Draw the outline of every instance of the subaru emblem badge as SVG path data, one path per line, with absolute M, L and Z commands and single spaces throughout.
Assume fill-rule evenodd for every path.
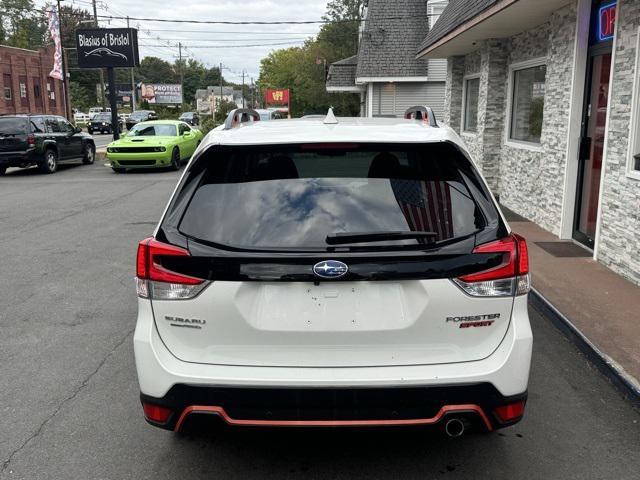
M 327 260 L 318 263 L 314 265 L 313 270 L 315 275 L 321 278 L 330 279 L 334 279 L 342 277 L 347 274 L 348 268 L 346 264 L 342 262 L 334 260 Z

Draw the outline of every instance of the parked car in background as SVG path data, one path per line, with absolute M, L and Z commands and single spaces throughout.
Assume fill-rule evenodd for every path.
M 164 120 L 138 123 L 124 136 L 120 140 L 110 143 L 107 148 L 107 158 L 110 162 L 113 170 L 117 173 L 121 173 L 128 169 L 162 167 L 169 167 L 175 170 L 179 169 L 183 161 L 189 160 L 204 137 L 201 131 L 190 126 L 184 122 L 178 121 Z
M 180 115 L 179 120 L 184 122 L 192 126 L 199 126 L 200 122 L 199 116 L 197 112 L 185 112 Z
M 112 112 L 110 107 L 105 108 L 99 107 L 91 107 L 88 114 L 89 116 L 89 120 L 92 120 L 94 116 L 100 113 L 108 113 Z
M 37 165 L 43 173 L 54 173 L 60 163 L 80 160 L 86 164 L 92 164 L 95 159 L 95 145 L 92 137 L 74 126 L 62 117 L 45 115 L 18 115 L 14 116 L 0 116 L 0 175 L 4 174 L 9 167 L 19 167 L 24 168 Z
M 275 111 L 266 109 L 257 109 L 256 112 L 258 112 L 260 116 L 260 120 L 263 121 L 267 121 L 276 119 L 280 118 L 282 118 L 277 115 Z
M 111 112 L 106 113 L 100 113 L 94 116 L 87 125 L 87 129 L 90 135 L 96 132 L 112 134 L 114 131 L 112 124 L 112 116 Z M 118 131 L 121 132 L 123 131 L 123 122 L 119 117 L 118 122 Z
M 133 126 L 140 122 L 158 120 L 158 117 L 155 111 L 147 110 L 137 110 L 129 115 L 126 121 L 126 126 L 127 130 L 132 130 Z

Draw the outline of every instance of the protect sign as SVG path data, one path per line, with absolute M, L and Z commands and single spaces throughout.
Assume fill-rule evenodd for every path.
M 76 31 L 76 41 L 78 60 L 78 67 L 83 68 L 134 67 L 139 65 L 139 59 L 137 30 L 130 28 L 120 28 L 116 29 L 80 29 Z

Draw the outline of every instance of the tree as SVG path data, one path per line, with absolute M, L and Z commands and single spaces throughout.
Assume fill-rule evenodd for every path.
M 149 56 L 142 59 L 136 73 L 136 80 L 140 82 L 149 83 L 179 83 L 179 77 L 176 73 L 172 65 L 168 62 L 156 57 Z
M 222 100 L 219 105 L 218 110 L 215 115 L 215 120 L 217 123 L 221 123 L 225 121 L 229 113 L 233 110 L 237 108 L 236 104 L 230 101 Z
M 331 0 L 327 6 L 327 11 L 323 19 L 333 23 L 324 24 L 316 39 L 310 39 L 301 47 L 282 49 L 273 51 L 261 61 L 261 69 L 258 84 L 261 92 L 268 88 L 290 88 L 292 98 L 291 115 L 296 116 L 311 113 L 325 113 L 331 105 L 337 113 L 343 115 L 358 115 L 360 108 L 360 100 L 358 94 L 330 93 L 326 91 L 326 72 L 323 65 L 354 55 L 357 51 L 358 26 L 362 8 L 363 0 Z
M 3 44 L 15 47 L 29 49 L 36 49 L 44 44 L 47 27 L 46 22 L 41 10 L 37 8 L 32 0 L 0 0 L 0 44 Z

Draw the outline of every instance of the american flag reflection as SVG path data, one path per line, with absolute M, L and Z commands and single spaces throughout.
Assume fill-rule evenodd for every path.
M 390 179 L 391 185 L 396 199 L 411 231 L 432 231 L 437 233 L 437 239 L 417 239 L 421 243 L 428 243 L 434 240 L 442 240 L 454 237 L 450 187 L 446 181 L 424 181 L 400 179 Z

